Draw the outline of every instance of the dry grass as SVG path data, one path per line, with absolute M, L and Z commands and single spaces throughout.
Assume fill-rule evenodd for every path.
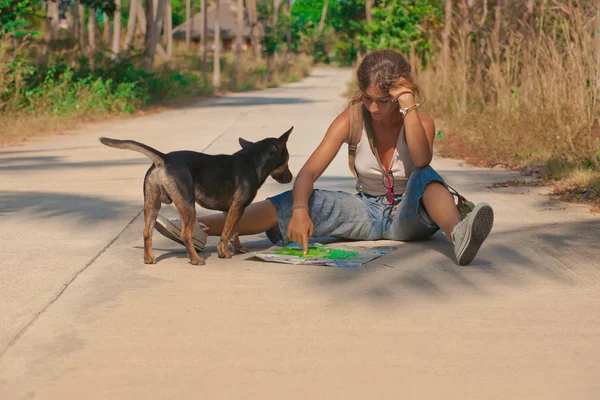
M 426 108 L 435 118 L 442 135 L 440 155 L 464 159 L 470 163 L 482 166 L 502 165 L 511 169 L 540 164 L 544 180 L 556 182 L 555 192 L 570 200 L 584 200 L 599 207 L 598 191 L 600 152 L 599 103 L 597 52 L 594 40 L 594 9 L 589 2 L 582 0 L 556 1 L 550 0 L 537 17 L 532 29 L 517 29 L 504 33 L 507 37 L 500 59 L 491 49 L 488 42 L 487 50 L 477 55 L 478 49 L 471 48 L 472 57 L 466 61 L 459 49 L 447 66 L 440 65 L 420 71 L 418 80 L 427 98 Z
M 578 0 L 566 2 L 551 1 L 536 24 L 536 30 L 507 32 L 508 38 L 500 60 L 490 51 L 466 61 L 459 52 L 446 67 L 428 68 L 420 73 L 419 81 L 428 98 L 427 107 L 436 118 L 443 131 L 443 155 L 465 158 L 476 164 L 489 165 L 501 164 L 519 166 L 547 162 L 558 159 L 568 163 L 596 167 L 600 159 L 600 131 L 595 124 L 598 117 L 598 101 L 596 59 L 593 32 L 595 15 L 592 7 L 587 7 Z

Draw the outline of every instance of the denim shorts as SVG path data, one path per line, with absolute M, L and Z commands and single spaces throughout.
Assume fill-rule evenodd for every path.
M 406 189 L 403 195 L 394 197 L 393 203 L 389 204 L 388 196 L 373 196 L 362 193 L 354 194 L 338 191 L 314 190 L 309 200 L 309 215 L 314 224 L 313 237 L 331 237 L 352 240 L 372 241 L 382 239 L 408 241 L 427 239 L 440 229 L 434 223 L 421 202 L 427 184 L 435 181 L 447 186 L 440 175 L 431 167 L 427 167 L 414 169 L 407 183 Z M 291 190 L 270 198 L 277 212 L 278 226 L 267 231 L 267 236 L 272 243 L 286 245 L 290 242 L 287 237 L 288 224 L 292 216 L 293 199 Z

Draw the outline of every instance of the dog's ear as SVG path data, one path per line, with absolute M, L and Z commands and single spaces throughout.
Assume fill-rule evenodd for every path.
M 240 137 L 239 139 L 239 143 L 242 148 L 244 148 L 248 147 L 254 143 L 249 141 L 248 141 Z
M 291 133 L 294 128 L 293 125 L 289 130 L 282 135 L 280 136 L 278 140 L 283 144 L 286 144 L 289 137 Z

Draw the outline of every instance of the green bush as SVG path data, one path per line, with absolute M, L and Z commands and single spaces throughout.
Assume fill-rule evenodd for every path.
M 172 101 L 177 98 L 194 96 L 211 93 L 211 88 L 198 74 L 167 69 L 152 73 L 148 73 L 131 65 L 125 64 L 115 65 L 106 69 L 100 69 L 93 72 L 83 70 L 76 71 L 66 65 L 55 65 L 49 68 L 37 67 L 26 63 L 16 62 L 6 65 L 3 69 L 4 77 L 0 82 L 0 111 L 4 112 L 20 110 L 63 116 L 93 112 L 132 113 L 143 105 Z

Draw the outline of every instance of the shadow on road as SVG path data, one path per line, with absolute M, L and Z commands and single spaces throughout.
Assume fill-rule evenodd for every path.
M 97 197 L 72 194 L 33 191 L 17 192 L 0 191 L 0 217 L 14 212 L 27 211 L 32 217 L 39 218 L 67 217 L 81 220 L 88 223 L 115 219 L 123 214 L 137 211 L 141 208 L 141 204 L 135 205 L 127 202 L 115 201 Z
M 379 305 L 394 305 L 413 302 L 422 297 L 443 301 L 457 299 L 466 294 L 491 295 L 504 287 L 517 288 L 533 287 L 550 282 L 566 285 L 572 285 L 585 280 L 585 275 L 598 273 L 600 262 L 591 271 L 585 261 L 597 259 L 600 254 L 600 224 L 597 220 L 565 223 L 551 223 L 493 232 L 478 256 L 471 265 L 462 267 L 456 265 L 454 261 L 453 246 L 439 233 L 430 239 L 421 242 L 399 243 L 393 252 L 355 270 L 345 270 L 330 268 L 315 268 L 314 284 L 321 286 L 333 296 L 338 304 L 365 300 Z M 431 257 L 430 251 L 441 253 L 444 257 Z
M 183 106 L 179 106 L 175 108 L 205 108 L 238 107 L 246 106 L 285 105 L 315 103 L 319 101 L 310 98 L 290 97 L 275 97 L 253 96 L 228 96 L 201 102 L 199 102 Z
M 41 156 L 37 157 L 5 158 L 0 158 L 0 172 L 29 171 L 43 170 L 66 169 L 95 168 L 114 167 L 136 165 L 152 165 L 150 160 L 141 158 L 117 160 L 103 160 L 95 161 L 73 162 L 64 161 L 64 157 L 50 156 Z

